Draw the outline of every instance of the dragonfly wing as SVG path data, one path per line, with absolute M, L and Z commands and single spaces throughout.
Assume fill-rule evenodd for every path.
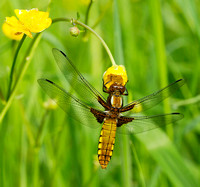
M 184 79 L 180 79 L 162 89 L 152 94 L 135 101 L 123 107 L 120 111 L 121 112 L 128 112 L 126 111 L 131 110 L 131 112 L 135 112 L 136 113 L 144 111 L 151 108 L 159 103 L 171 95 L 182 86 L 185 82 L 185 80 Z
M 77 69 L 75 66 L 67 56 L 61 51 L 55 48 L 52 51 L 58 66 L 68 82 L 75 91 L 80 97 L 83 101 L 91 105 L 99 108 L 102 109 L 102 107 L 98 101 L 99 97 L 100 98 L 104 101 L 106 101 L 100 93 L 89 83 Z
M 84 125 L 94 128 L 96 128 L 100 126 L 100 123 L 98 123 L 96 118 L 95 117 L 96 111 L 103 116 L 106 114 L 102 111 L 92 108 L 82 101 L 72 95 L 51 81 L 46 79 L 39 79 L 38 82 L 39 84 L 51 98 L 52 99 L 68 114 L 69 114 L 69 117 L 71 117 L 79 122 Z M 103 121 L 99 119 L 98 122 Z M 92 109 L 92 113 L 91 111 Z
M 133 116 L 131 117 L 121 116 L 122 119 L 121 120 L 125 122 L 130 121 L 132 121 L 117 128 L 117 130 L 118 132 L 124 134 L 130 134 L 134 133 L 135 134 L 147 131 L 152 130 L 156 128 L 163 127 L 168 124 L 173 123 L 183 118 L 183 115 L 179 113 L 169 113 L 171 114 L 167 114 L 148 116 Z M 117 121 L 120 121 L 120 117 L 119 120 Z

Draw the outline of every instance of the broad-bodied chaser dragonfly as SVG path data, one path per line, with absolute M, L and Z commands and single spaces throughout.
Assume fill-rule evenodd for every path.
M 53 82 L 47 79 L 39 79 L 38 82 L 45 91 L 63 110 L 82 124 L 92 127 L 98 127 L 102 125 L 98 147 L 98 157 L 102 170 L 106 168 L 111 158 L 114 147 L 116 130 L 125 133 L 139 133 L 167 125 L 183 118 L 183 115 L 179 113 L 175 113 L 147 116 L 135 116 L 131 114 L 144 111 L 156 105 L 172 94 L 183 85 L 185 81 L 182 79 L 178 80 L 162 89 L 152 94 L 123 106 L 123 95 L 128 95 L 128 93 L 125 86 L 127 82 L 127 77 L 125 68 L 122 66 L 111 67 L 104 73 L 103 80 L 103 91 L 108 93 L 107 100 L 89 83 L 77 69 L 75 66 L 63 52 L 57 49 L 53 49 L 53 54 L 58 65 L 68 82 L 79 97 L 73 95 Z M 73 112 L 68 108 L 72 104 L 76 110 Z M 77 98 L 81 98 L 81 100 Z

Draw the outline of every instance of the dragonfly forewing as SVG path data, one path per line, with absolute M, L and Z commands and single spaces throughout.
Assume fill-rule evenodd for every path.
M 100 93 L 87 81 L 74 65 L 70 59 L 61 51 L 55 48 L 53 50 L 53 54 L 57 63 L 58 66 L 73 90 L 80 96 L 81 100 L 85 102 L 89 105 L 93 106 L 99 109 L 103 109 L 102 105 L 98 102 L 99 96 L 102 100 L 106 101 Z
M 98 128 L 100 125 L 97 121 L 94 115 L 91 111 L 91 109 L 98 112 L 103 115 L 105 113 L 102 111 L 98 110 L 91 107 L 68 92 L 62 88 L 51 81 L 46 79 L 39 79 L 38 82 L 39 84 L 50 97 L 52 99 L 68 114 L 68 116 L 74 119 L 80 123 L 81 124 L 94 128 Z
M 130 112 L 137 113 L 142 112 L 149 109 L 153 107 L 171 95 L 176 91 L 183 85 L 184 85 L 185 81 L 184 79 L 180 79 L 162 89 L 147 96 L 132 102 L 129 104 L 125 106 L 121 109 L 120 108 L 120 112 L 126 112 L 130 110 L 132 111 Z

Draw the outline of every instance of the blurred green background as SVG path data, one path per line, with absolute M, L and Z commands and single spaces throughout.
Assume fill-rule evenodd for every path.
M 100 129 L 94 130 L 79 124 L 71 119 L 59 108 L 48 110 L 44 107 L 44 102 L 48 101 L 48 97 L 38 85 L 37 78 L 47 78 L 70 90 L 63 76 L 57 67 L 51 49 L 55 47 L 65 52 L 91 84 L 98 90 L 102 91 L 102 76 L 104 72 L 111 64 L 107 54 L 98 39 L 88 32 L 82 33 L 76 38 L 69 34 L 70 24 L 65 22 L 56 23 L 42 33 L 42 37 L 35 51 L 31 62 L 20 84 L 12 104 L 0 125 L 0 186 L 119 186 L 151 186 L 200 186 L 200 115 L 199 111 L 200 95 L 200 1 L 194 0 L 169 0 L 165 1 L 153 0 L 97 0 L 92 3 L 89 14 L 88 23 L 103 38 L 110 48 L 115 58 L 117 64 L 125 64 L 129 80 L 127 87 L 129 94 L 128 101 L 138 99 L 159 89 L 180 78 L 186 79 L 186 83 L 179 91 L 164 102 L 146 112 L 148 115 L 171 112 L 182 112 L 185 118 L 173 125 L 169 125 L 166 129 L 158 129 L 136 135 L 117 135 L 113 156 L 106 170 L 100 168 L 97 158 L 97 149 Z M 0 26 L 4 21 L 6 16 L 14 16 L 14 9 L 25 9 L 38 8 L 45 11 L 50 7 L 50 18 L 62 17 L 75 18 L 78 11 L 80 15 L 80 21 L 85 22 L 86 14 L 90 0 L 72 1 L 68 0 L 44 1 L 35 0 L 31 1 L 19 0 L 0 0 Z M 4 108 L 8 85 L 10 69 L 15 51 L 18 43 L 6 38 L 1 30 L 0 35 L 1 40 L 0 47 L 0 112 Z M 20 72 L 20 64 L 32 39 L 27 38 L 21 49 L 17 60 L 16 73 Z

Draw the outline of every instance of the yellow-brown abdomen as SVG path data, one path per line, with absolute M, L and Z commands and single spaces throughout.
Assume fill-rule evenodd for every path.
M 112 154 L 114 148 L 115 138 L 117 123 L 117 119 L 111 119 L 105 118 L 104 121 L 103 128 L 102 126 L 101 134 L 99 139 L 98 150 L 98 156 L 99 162 L 103 170 L 104 169 L 107 167 L 107 166 L 111 158 Z

